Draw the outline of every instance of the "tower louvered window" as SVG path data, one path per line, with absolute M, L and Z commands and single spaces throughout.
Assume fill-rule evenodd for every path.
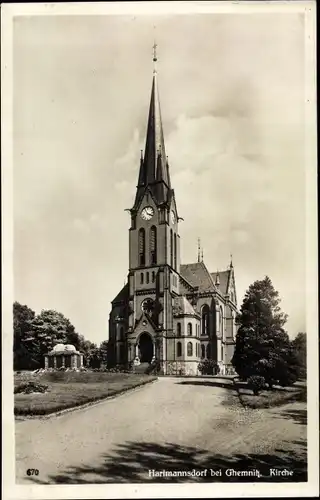
M 173 232 L 171 228 L 170 235 L 170 264 L 172 268 L 173 266 Z
M 145 266 L 145 231 L 142 227 L 139 231 L 139 240 L 138 244 L 139 258 L 139 265 L 141 266 Z
M 153 265 L 157 263 L 157 230 L 155 226 L 152 226 L 150 230 L 150 261 L 151 265 Z

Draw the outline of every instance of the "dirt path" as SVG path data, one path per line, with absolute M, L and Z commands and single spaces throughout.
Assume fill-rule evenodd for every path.
M 37 482 L 44 484 L 67 483 L 91 483 L 149 481 L 160 481 L 150 470 L 205 470 L 222 471 L 220 476 L 211 476 L 210 480 L 229 480 L 224 471 L 231 468 L 242 470 L 257 469 L 268 476 L 270 468 L 287 468 L 293 471 L 292 481 L 302 480 L 306 465 L 306 405 L 302 403 L 291 403 L 276 409 L 264 410 L 246 410 L 237 404 L 237 397 L 234 405 L 226 404 L 226 399 L 232 400 L 234 393 L 232 389 L 217 387 L 208 379 L 185 379 L 161 378 L 157 382 L 136 391 L 87 409 L 45 420 L 17 421 L 16 426 L 17 483 Z M 39 469 L 38 477 L 25 475 L 28 468 Z M 204 480 L 197 476 L 188 480 Z M 182 476 L 174 481 L 186 481 Z

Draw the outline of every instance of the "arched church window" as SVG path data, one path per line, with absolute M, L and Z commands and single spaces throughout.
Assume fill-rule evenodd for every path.
M 182 355 L 182 346 L 181 342 L 177 342 L 177 357 L 181 357 Z
M 179 321 L 177 324 L 177 335 L 180 336 L 181 336 L 181 324 Z
M 177 237 L 175 233 L 174 235 L 174 269 L 178 268 L 177 267 Z
M 201 318 L 201 335 L 205 336 L 208 335 L 209 335 L 209 306 L 206 304 L 205 304 L 202 309 Z
M 172 268 L 173 266 L 173 232 L 171 228 L 170 235 L 170 264 Z
M 146 275 L 146 282 L 148 285 L 149 281 L 149 272 L 147 272 Z
M 140 275 L 140 283 L 143 284 L 144 282 L 144 275 L 142 272 Z
M 188 323 L 187 328 L 187 332 L 190 337 L 192 334 L 192 324 L 190 323 Z
M 219 323 L 220 335 L 224 336 L 223 335 L 223 311 L 222 307 L 220 307 L 219 316 Z
M 222 344 L 221 345 L 221 361 L 224 361 L 224 348 Z
M 208 342 L 207 347 L 206 351 L 207 349 L 207 358 L 210 359 L 211 357 L 211 346 Z
M 202 359 L 205 358 L 205 345 L 203 344 L 201 344 L 201 357 Z
M 145 229 L 140 227 L 138 235 L 139 263 L 140 266 L 145 266 Z
M 152 271 L 152 282 L 155 282 L 155 271 Z
M 193 346 L 192 342 L 188 342 L 187 347 L 187 356 L 192 356 L 193 354 Z
M 153 265 L 157 263 L 157 230 L 155 226 L 152 226 L 150 230 L 150 264 Z

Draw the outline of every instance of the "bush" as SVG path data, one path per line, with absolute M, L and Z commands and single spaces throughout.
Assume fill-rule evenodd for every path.
M 254 376 L 250 376 L 247 381 L 248 387 L 253 391 L 254 395 L 258 395 L 261 390 L 265 387 L 265 378 L 262 376 L 256 375 L 252 375 Z
M 19 385 L 14 389 L 14 393 L 21 393 L 28 394 L 36 392 L 45 393 L 48 389 L 48 385 L 46 385 L 30 381 Z
M 201 362 L 200 362 L 198 366 L 198 369 L 202 375 L 214 375 L 218 374 L 220 370 L 218 365 L 216 361 L 212 360 L 205 360 Z

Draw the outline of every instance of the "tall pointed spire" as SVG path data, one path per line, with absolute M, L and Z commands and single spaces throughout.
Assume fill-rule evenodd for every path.
M 140 171 L 135 205 L 138 203 L 144 192 L 146 186 L 149 186 L 155 199 L 159 204 L 167 201 L 170 188 L 170 177 L 165 148 L 160 105 L 157 78 L 157 73 L 156 64 L 158 59 L 157 54 L 157 43 L 153 44 L 153 64 L 154 64 L 151 95 L 148 118 L 145 151 L 144 157 L 140 163 Z
M 233 267 L 233 256 L 234 255 L 230 254 L 230 266 L 229 266 L 231 270 Z

